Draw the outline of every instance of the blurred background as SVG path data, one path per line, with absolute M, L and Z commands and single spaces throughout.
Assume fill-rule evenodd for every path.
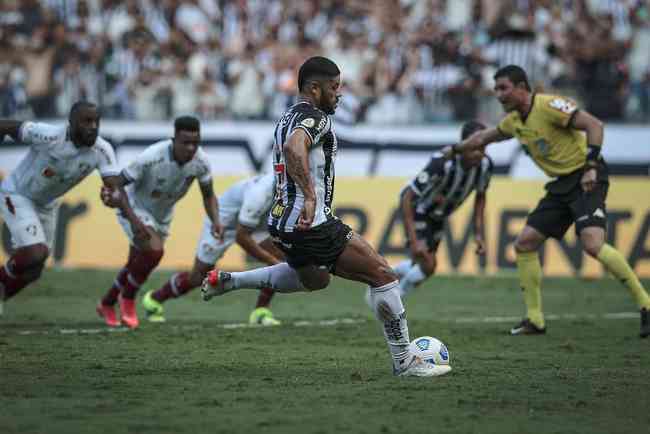
M 275 120 L 296 96 L 295 74 L 303 59 L 316 54 L 331 57 L 343 69 L 344 97 L 336 118 L 343 123 L 407 125 L 462 121 L 476 117 L 494 122 L 502 112 L 490 94 L 494 70 L 506 64 L 518 64 L 528 71 L 537 89 L 571 96 L 588 110 L 606 121 L 650 122 L 650 1 L 644 0 L 160 0 L 3 0 L 0 4 L 0 116 L 16 118 L 65 118 L 72 102 L 83 98 L 100 104 L 105 119 L 162 120 L 193 112 L 205 120 Z
M 397 206 L 399 191 L 426 163 L 432 152 L 459 139 L 461 122 L 475 118 L 493 126 L 504 114 L 492 92 L 494 72 L 506 63 L 523 66 L 536 90 L 568 96 L 606 122 L 604 153 L 613 177 L 608 202 L 608 242 L 617 246 L 641 275 L 650 276 L 650 85 L 650 0 L 122 0 L 1 0 L 0 5 L 0 118 L 65 123 L 72 102 L 83 99 L 98 103 L 104 115 L 99 133 L 115 147 L 120 166 L 136 158 L 145 146 L 173 135 L 172 118 L 192 113 L 202 120 L 202 144 L 213 168 L 216 192 L 222 192 L 236 180 L 269 169 L 274 121 L 295 101 L 297 68 L 308 56 L 323 55 L 332 58 L 342 69 L 343 98 L 334 118 L 338 141 L 336 213 L 392 261 L 401 260 L 406 252 Z M 496 173 L 488 195 L 486 234 L 489 245 L 486 259 L 475 258 L 472 247 L 471 199 L 450 221 L 439 257 L 439 272 L 498 272 L 514 268 L 512 243 L 528 212 L 543 193 L 546 178 L 514 139 L 488 148 Z M 113 216 L 98 200 L 99 179 L 91 178 L 65 196 L 59 216 L 53 262 L 64 267 L 119 267 L 128 246 Z M 203 211 L 194 188 L 179 205 L 162 267 L 180 267 L 191 263 Z M 542 256 L 547 274 L 601 276 L 601 266 L 584 256 L 571 231 L 563 242 L 551 241 Z M 10 173 L 25 155 L 25 146 L 6 140 L 0 146 L 0 175 Z M 232 248 L 222 262 L 225 267 L 246 268 L 241 251 Z M 6 227 L 1 235 L 0 261 L 11 251 Z M 87 244 L 106 246 L 88 256 Z

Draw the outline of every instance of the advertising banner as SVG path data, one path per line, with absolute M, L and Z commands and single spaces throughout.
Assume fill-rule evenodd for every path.
M 543 182 L 517 180 L 498 176 L 493 179 L 487 194 L 486 222 L 487 256 L 479 259 L 474 253 L 472 217 L 473 195 L 449 220 L 438 254 L 438 273 L 490 274 L 515 269 L 513 243 L 529 212 L 543 195 Z M 103 206 L 99 199 L 100 178 L 92 175 L 64 197 L 59 212 L 55 242 L 50 261 L 55 266 L 68 267 L 116 268 L 125 265 L 128 247 L 128 241 L 117 221 L 114 211 Z M 404 232 L 397 209 L 399 193 L 407 178 L 389 178 L 347 177 L 337 178 L 335 193 L 335 213 L 375 246 L 392 264 L 406 257 Z M 622 252 L 641 276 L 650 278 L 650 201 L 646 200 L 650 187 L 650 179 L 641 177 L 613 177 L 611 183 L 607 204 L 609 222 L 607 240 Z M 198 186 L 193 186 L 187 196 L 178 203 L 161 266 L 169 269 L 190 268 L 193 262 L 199 234 L 205 215 Z M 599 263 L 583 254 L 571 227 L 563 241 L 548 240 L 541 254 L 546 275 L 569 275 L 600 276 L 603 272 Z M 242 250 L 234 245 L 218 264 L 225 269 L 243 269 L 250 266 Z M 2 223 L 2 247 L 0 251 L 0 261 L 4 262 L 9 255 L 11 243 L 7 227 Z M 218 194 L 241 177 L 215 177 L 215 189 Z

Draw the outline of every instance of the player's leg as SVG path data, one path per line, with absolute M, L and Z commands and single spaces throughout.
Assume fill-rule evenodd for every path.
M 158 231 L 152 218 L 145 213 L 136 211 L 136 213 L 145 226 L 150 238 L 146 241 L 136 240 L 133 233 L 129 222 L 118 213 L 118 220 L 130 241 L 129 258 L 126 265 L 119 273 L 112 286 L 97 307 L 98 314 L 103 317 L 107 325 L 112 326 L 118 325 L 114 307 L 116 294 L 121 313 L 121 322 L 131 328 L 139 326 L 135 304 L 135 296 L 140 287 L 159 263 L 163 255 L 164 239 L 162 233 Z
M 556 196 L 547 194 L 529 215 L 525 226 L 518 236 L 515 242 L 516 262 L 522 293 L 526 307 L 526 318 L 510 330 L 511 335 L 540 334 L 545 333 L 545 323 L 542 306 L 541 290 L 542 272 L 538 251 L 548 237 L 561 239 L 573 221 L 569 206 Z
M 279 325 L 282 323 L 275 318 L 270 308 L 270 304 L 275 292 L 272 288 L 267 287 L 260 290 L 257 298 L 255 307 L 249 316 L 249 324 L 269 326 Z M 255 234 L 253 234 L 255 241 L 261 241 L 260 246 L 271 253 L 276 257 L 285 259 L 282 251 L 278 249 L 268 236 L 268 233 L 261 233 L 257 239 Z
M 443 234 L 444 222 L 425 221 L 425 229 L 417 233 L 418 238 L 427 244 L 428 250 L 422 255 L 416 258 L 412 258 L 412 267 L 400 278 L 399 289 L 402 298 L 406 296 L 411 292 L 429 277 L 434 274 L 437 266 L 436 256 L 438 247 Z
M 224 234 L 223 240 L 217 240 L 211 233 L 211 223 L 210 219 L 205 219 L 196 250 L 196 254 L 192 270 L 175 273 L 163 286 L 156 290 L 148 291 L 143 297 L 142 304 L 146 312 L 148 320 L 152 322 L 165 322 L 163 303 L 170 299 L 181 297 L 193 289 L 201 285 L 207 274 L 233 243 L 235 239 L 235 232 L 227 229 Z
M 134 242 L 135 253 L 132 261 L 130 261 L 127 267 L 128 272 L 118 300 L 121 314 L 121 320 L 123 324 L 130 328 L 136 328 L 139 324 L 135 302 L 136 295 L 140 287 L 145 283 L 152 271 L 156 268 L 163 256 L 164 252 L 164 237 L 153 227 L 147 225 L 147 230 L 149 234 L 149 240 L 142 242 Z
M 390 351 L 393 362 L 393 372 L 397 375 L 410 375 L 425 376 L 442 375 L 448 371 L 438 371 L 428 367 L 410 355 L 408 348 L 410 342 L 405 310 L 399 293 L 397 276 L 384 258 L 377 253 L 359 234 L 353 233 L 343 251 L 336 261 L 333 273 L 338 276 L 348 279 L 365 283 L 370 286 L 370 300 L 373 312 L 382 325 L 384 336 Z
M 55 221 L 56 215 L 56 208 L 51 208 L 39 210 L 30 200 L 22 196 L 8 193 L 1 193 L 0 213 L 10 232 L 14 251 L 3 267 L 0 267 L 0 293 L 2 293 L 1 301 L 11 298 L 26 286 L 39 278 L 47 260 L 52 243 L 53 231 L 50 227 Z
M 147 315 L 147 319 L 151 322 L 165 322 L 163 303 L 170 299 L 181 297 L 200 285 L 214 265 L 202 261 L 196 257 L 194 264 L 190 271 L 179 272 L 172 275 L 168 281 L 160 289 L 148 291 L 143 297 L 142 303 Z
M 605 243 L 606 213 L 605 203 L 608 187 L 607 182 L 600 182 L 593 191 L 581 195 L 574 205 L 576 221 L 576 231 L 579 236 L 585 252 L 600 262 L 604 268 L 623 284 L 631 294 L 640 310 L 641 320 L 641 327 L 640 336 L 644 338 L 650 335 L 650 297 L 635 273 L 623 255 L 611 245 Z

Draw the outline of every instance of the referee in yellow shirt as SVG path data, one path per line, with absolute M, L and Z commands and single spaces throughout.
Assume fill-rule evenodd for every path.
M 573 223 L 586 253 L 600 261 L 607 270 L 626 286 L 639 306 L 641 319 L 640 337 L 644 338 L 650 335 L 650 298 L 637 277 L 621 253 L 605 241 L 606 217 L 606 199 L 609 185 L 607 165 L 600 154 L 603 138 L 603 123 L 585 110 L 580 110 L 574 102 L 561 96 L 532 93 L 525 70 L 513 64 L 499 69 L 494 77 L 496 96 L 507 114 L 496 127 L 479 131 L 459 144 L 447 149 L 447 156 L 516 137 L 533 160 L 548 176 L 556 179 L 546 184 L 547 193 L 528 216 L 526 225 L 516 239 L 517 266 L 528 315 L 509 332 L 513 335 L 528 334 L 543 334 L 546 330 L 541 301 L 541 285 L 542 271 L 537 251 L 549 236 L 560 240 Z

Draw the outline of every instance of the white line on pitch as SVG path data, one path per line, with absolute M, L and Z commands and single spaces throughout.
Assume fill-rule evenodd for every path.
M 47 335 L 51 334 L 74 335 L 88 335 L 104 333 L 121 333 L 131 331 L 125 327 L 119 327 L 115 328 L 103 327 L 104 328 L 80 329 L 36 330 L 21 330 L 16 333 L 22 335 Z M 545 319 L 550 321 L 559 320 L 591 320 L 600 319 L 609 320 L 636 319 L 640 315 L 635 312 L 619 312 L 617 313 L 593 314 L 546 314 Z M 366 323 L 368 319 L 358 318 L 337 318 L 339 319 L 320 320 L 316 321 L 304 320 L 288 323 L 284 326 L 303 327 L 327 327 L 341 325 L 349 325 Z M 462 323 L 507 323 L 519 321 L 522 317 L 516 316 L 491 316 L 487 317 L 465 317 L 441 319 L 436 319 L 441 322 Z M 245 323 L 227 323 L 225 324 L 216 324 L 210 328 L 230 329 L 251 328 L 258 328 L 262 327 Z M 207 328 L 201 325 L 170 325 L 171 330 L 189 331 Z

